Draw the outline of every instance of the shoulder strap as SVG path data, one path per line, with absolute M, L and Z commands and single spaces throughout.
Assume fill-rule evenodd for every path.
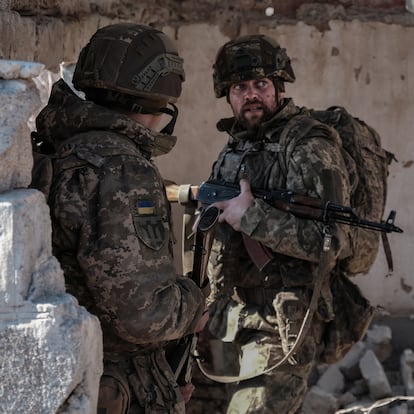
M 280 136 L 279 145 L 285 150 L 278 153 L 278 158 L 281 170 L 285 177 L 287 176 L 288 168 L 288 163 L 291 156 L 296 146 L 301 139 L 305 137 L 314 126 L 316 121 L 309 117 L 304 115 L 299 115 L 294 117 L 287 123 Z
M 71 169 L 86 165 L 90 165 L 99 169 L 104 165 L 106 157 L 121 155 L 141 154 L 136 145 L 128 138 L 118 134 L 113 133 L 110 140 L 106 140 L 105 146 L 94 148 L 89 147 L 88 143 L 94 144 L 96 141 L 96 137 L 92 136 L 88 133 L 80 133 L 62 142 L 56 151 L 55 168 L 56 175 L 65 170 Z

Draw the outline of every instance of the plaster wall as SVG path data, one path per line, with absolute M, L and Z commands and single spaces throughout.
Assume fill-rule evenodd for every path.
M 412 182 L 414 178 L 413 158 L 414 154 L 414 140 L 412 134 L 412 116 L 414 108 L 414 56 L 412 47 L 414 28 L 377 22 L 345 21 L 331 20 L 328 30 L 322 32 L 315 27 L 299 22 L 294 25 L 281 25 L 271 29 L 262 27 L 258 30 L 275 37 L 288 50 L 297 78 L 296 83 L 287 85 L 287 95 L 294 97 L 296 104 L 317 108 L 323 108 L 333 105 L 341 105 L 376 128 L 382 137 L 383 146 L 395 154 L 397 161 L 390 166 L 389 190 L 386 214 L 392 209 L 397 210 L 397 224 L 404 229 L 404 234 L 389 234 L 394 262 L 394 272 L 389 274 L 384 254 L 381 247 L 375 264 L 370 273 L 356 278 L 357 282 L 371 300 L 393 314 L 409 315 L 414 311 L 413 298 L 414 276 L 410 260 L 414 245 L 413 231 L 414 221 Z M 230 38 L 223 35 L 217 27 L 200 24 L 180 28 L 177 33 L 178 46 L 184 57 L 187 76 L 182 97 L 179 101 L 181 112 L 176 131 L 179 140 L 173 152 L 156 160 L 165 176 L 179 183 L 198 183 L 209 176 L 211 163 L 227 139 L 215 129 L 215 123 L 220 117 L 231 115 L 225 99 L 215 100 L 212 89 L 211 68 L 217 48 Z M 177 212 L 176 222 L 180 220 Z

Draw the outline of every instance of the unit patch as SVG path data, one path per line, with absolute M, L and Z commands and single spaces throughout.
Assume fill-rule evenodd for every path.
M 157 210 L 155 203 L 151 198 L 140 198 L 137 196 L 130 197 L 130 209 L 133 220 L 135 231 L 139 239 L 148 247 L 154 250 L 160 250 L 166 239 L 166 230 L 161 216 Z

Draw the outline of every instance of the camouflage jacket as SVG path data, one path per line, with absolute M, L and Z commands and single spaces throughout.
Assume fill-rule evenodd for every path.
M 54 86 L 47 106 L 41 111 L 36 121 L 38 134 L 56 149 L 58 157 L 54 163 L 54 179 L 49 198 L 53 230 L 53 251 L 62 266 L 68 291 L 78 298 L 79 302 L 100 319 L 104 335 L 104 350 L 114 353 L 158 347 L 164 342 L 192 333 L 204 307 L 202 293 L 190 279 L 175 275 L 172 252 L 171 215 L 162 179 L 151 158 L 155 137 L 151 131 L 126 116 L 83 100 L 76 96 L 63 81 L 58 81 Z
M 305 195 L 318 197 L 349 206 L 350 183 L 342 155 L 339 135 L 333 129 L 315 120 L 309 121 L 305 108 L 296 107 L 291 99 L 286 99 L 282 108 L 271 120 L 264 123 L 253 133 L 241 129 L 233 118 L 223 119 L 218 124 L 219 130 L 227 132 L 231 137 L 214 164 L 210 178 L 237 184 L 242 177 L 247 178 L 253 187 L 269 190 L 277 188 L 286 188 Z M 281 283 L 285 286 L 311 286 L 319 258 L 322 239 L 322 224 L 313 221 L 297 218 L 291 214 L 276 209 L 260 199 L 256 199 L 254 203 L 246 212 L 241 221 L 241 231 L 271 249 L 274 255 L 272 263 L 265 273 L 259 271 L 248 255 L 240 232 L 236 232 L 227 224 L 219 225 L 211 255 L 210 276 L 213 294 L 219 288 L 231 292 L 233 286 L 245 288 L 272 287 L 279 287 Z M 333 249 L 335 257 L 346 257 L 349 253 L 348 229 L 343 225 L 333 227 Z M 298 133 L 300 122 L 305 116 L 312 125 L 304 136 Z

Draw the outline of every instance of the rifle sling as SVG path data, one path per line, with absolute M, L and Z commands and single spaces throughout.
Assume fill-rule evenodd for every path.
M 388 267 L 389 273 L 392 273 L 393 271 L 393 261 L 391 249 L 389 241 L 387 235 L 387 233 L 383 232 L 381 234 L 382 242 L 386 259 Z

